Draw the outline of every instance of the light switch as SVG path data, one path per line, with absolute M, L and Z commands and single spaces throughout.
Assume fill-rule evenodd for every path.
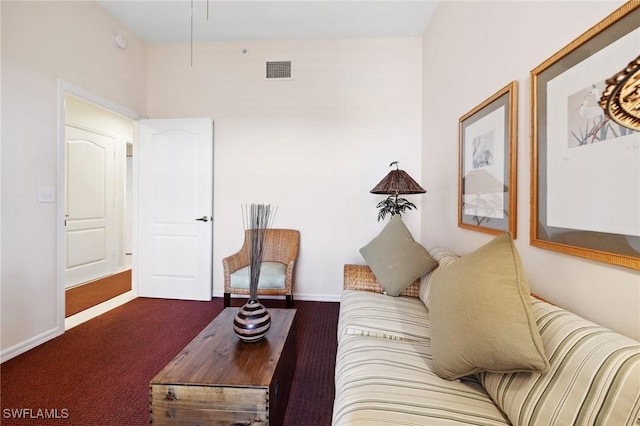
M 54 203 L 55 201 L 55 188 L 53 187 L 41 187 L 39 188 L 38 197 L 38 201 L 41 203 Z

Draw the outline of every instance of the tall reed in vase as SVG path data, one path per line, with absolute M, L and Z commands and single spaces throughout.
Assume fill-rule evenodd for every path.
M 263 338 L 271 326 L 271 318 L 269 312 L 257 299 L 257 292 L 263 256 L 263 252 L 266 232 L 271 226 L 272 216 L 271 206 L 262 204 L 252 204 L 243 208 L 243 219 L 245 231 L 249 231 L 248 249 L 249 265 L 249 287 L 250 295 L 248 300 L 239 311 L 234 320 L 234 331 L 239 338 L 246 342 L 254 342 Z

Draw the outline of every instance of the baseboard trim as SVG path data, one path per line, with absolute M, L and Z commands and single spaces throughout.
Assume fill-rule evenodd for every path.
M 294 302 L 295 300 L 306 301 L 335 302 L 340 302 L 341 295 L 312 294 L 304 293 L 294 293 L 293 296 Z M 275 299 L 282 298 L 285 296 L 268 296 L 259 296 L 260 299 Z M 247 295 L 233 295 L 232 293 L 231 298 L 247 298 Z M 213 297 L 223 297 L 223 293 L 214 292 Z
M 11 359 L 52 339 L 62 334 L 58 328 L 53 328 L 29 339 L 0 352 L 0 364 Z
M 68 330 L 72 328 L 122 305 L 136 298 L 133 291 L 129 291 L 120 295 L 80 312 L 69 317 L 65 318 L 65 329 Z
M 313 294 L 294 294 L 294 300 L 309 301 L 332 302 L 339 302 L 341 297 L 340 295 Z

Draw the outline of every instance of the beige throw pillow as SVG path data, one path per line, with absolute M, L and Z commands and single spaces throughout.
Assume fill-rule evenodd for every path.
M 505 233 L 473 252 L 455 261 L 430 280 L 430 313 L 434 370 L 441 378 L 454 379 L 480 371 L 503 372 L 533 371 L 542 373 L 550 367 L 532 311 L 529 288 L 520 259 L 510 234 Z
M 379 235 L 366 245 L 360 249 L 360 252 L 377 279 L 385 290 L 386 294 L 392 296 L 397 296 L 417 279 L 423 275 L 437 267 L 438 263 L 430 256 L 426 249 L 415 241 L 399 215 L 394 215 Z
M 429 250 L 429 254 L 434 260 L 438 262 L 438 267 L 436 268 L 428 274 L 426 274 L 421 278 L 419 294 L 420 299 L 421 299 L 428 310 L 430 306 L 430 283 L 432 279 L 437 280 L 437 275 L 439 275 L 440 271 L 452 263 L 459 259 L 459 256 L 445 249 L 437 247 L 435 247 Z

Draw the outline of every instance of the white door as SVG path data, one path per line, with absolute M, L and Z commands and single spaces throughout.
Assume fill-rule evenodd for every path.
M 115 213 L 114 198 L 114 138 L 84 129 L 67 125 L 65 129 L 66 148 L 65 235 L 65 284 L 66 288 L 114 273 L 115 264 L 114 217 Z
M 136 253 L 138 265 L 138 296 L 195 300 L 210 300 L 212 296 L 212 263 L 213 161 L 213 123 L 211 119 L 159 119 L 140 121 L 139 156 L 138 252 Z

